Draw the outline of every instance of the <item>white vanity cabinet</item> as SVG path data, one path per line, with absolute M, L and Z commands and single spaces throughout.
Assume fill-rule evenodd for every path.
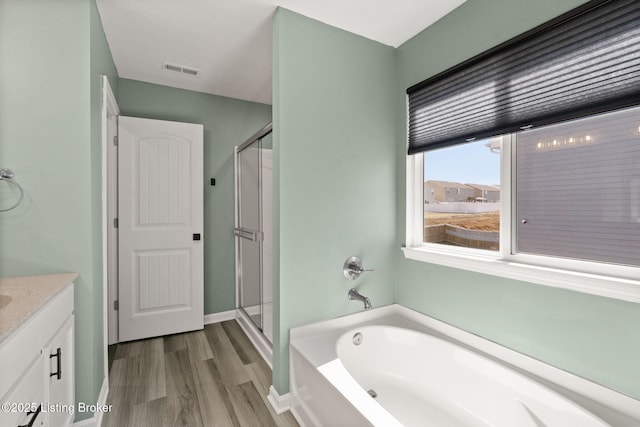
M 74 413 L 69 409 L 74 407 L 74 338 L 74 319 L 71 315 L 56 335 L 47 346 L 43 352 L 43 356 L 48 369 L 46 373 L 48 379 L 46 392 L 48 392 L 47 400 L 49 403 L 48 413 L 50 426 L 68 426 L 73 422 Z
M 42 411 L 42 405 L 45 400 L 45 390 L 43 382 L 43 377 L 45 373 L 43 358 L 38 357 L 33 363 L 21 379 L 2 401 L 3 408 L 0 412 L 0 425 L 8 427 L 21 426 L 39 426 L 46 425 L 44 421 L 46 413 Z
M 0 279 L 0 294 L 13 300 L 0 310 L 0 404 L 0 427 L 63 427 L 70 426 L 74 417 L 74 346 L 73 285 L 70 280 L 75 279 L 76 275 L 50 275 L 53 279 L 59 281 L 58 286 L 7 286 L 9 279 Z M 6 326 L 9 319 L 16 317 L 16 324 Z M 40 300 L 30 305 L 32 297 Z M 40 279 L 50 276 L 32 276 Z

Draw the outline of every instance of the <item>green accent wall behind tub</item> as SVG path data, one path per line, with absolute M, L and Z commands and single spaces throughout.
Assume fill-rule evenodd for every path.
M 267 105 L 125 79 L 120 79 L 118 99 L 121 115 L 204 124 L 204 215 L 205 315 L 235 309 L 234 234 L 234 171 L 233 156 L 234 146 L 241 144 L 271 120 L 271 106 Z M 216 178 L 216 186 L 210 186 L 210 178 Z
M 395 254 L 398 259 L 396 279 L 398 303 L 560 368 L 640 399 L 640 365 L 637 361 L 640 353 L 640 305 L 632 303 L 469 272 L 405 259 L 398 249 Z M 525 0 L 470 0 L 398 48 L 398 78 L 395 102 L 398 116 L 398 141 L 406 140 L 405 90 L 410 86 L 538 25 L 583 3 L 579 0 L 546 0 L 533 2 Z M 395 248 L 402 246 L 405 230 L 405 150 L 403 144 L 397 144 L 398 239 Z
M 274 386 L 279 393 L 287 392 L 289 385 L 288 345 L 289 328 L 362 310 L 363 304 L 346 300 L 348 291 L 354 285 L 378 307 L 394 301 L 393 271 L 395 228 L 395 116 L 393 99 L 394 73 L 394 52 L 391 48 L 280 8 L 274 19 L 274 264 L 274 351 L 273 362 Z M 351 255 L 361 256 L 365 267 L 376 269 L 354 282 L 345 279 L 342 272 L 343 262 Z

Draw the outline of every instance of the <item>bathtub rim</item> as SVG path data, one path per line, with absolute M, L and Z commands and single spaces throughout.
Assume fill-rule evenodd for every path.
M 629 396 L 553 366 L 421 313 L 398 304 L 392 304 L 298 327 L 290 329 L 290 358 L 293 347 L 317 368 L 337 358 L 336 348 L 335 344 L 340 336 L 358 327 L 381 324 L 412 329 L 444 339 L 497 361 L 539 382 L 543 385 L 559 393 L 600 417 L 606 420 L 616 415 L 622 416 L 640 421 L 640 401 Z M 295 375 L 290 362 L 290 388 L 295 401 Z M 322 347 L 328 340 L 332 345 Z M 603 411 L 608 412 L 610 416 L 602 416 Z

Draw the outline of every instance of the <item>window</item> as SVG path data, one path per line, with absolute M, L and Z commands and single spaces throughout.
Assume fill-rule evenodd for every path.
M 504 194 L 511 206 L 514 240 L 509 243 L 510 251 L 504 255 L 529 254 L 633 266 L 640 266 L 640 107 L 615 112 L 517 133 L 508 138 L 478 141 L 424 152 L 423 157 L 424 209 L 423 242 L 499 251 L 501 195 L 500 174 L 500 148 L 504 139 L 506 144 L 515 143 L 511 147 L 515 158 L 507 170 L 516 170 L 507 179 L 514 183 L 511 194 Z M 456 198 L 441 190 L 447 187 L 456 189 Z
M 414 220 L 409 220 L 408 243 L 416 251 L 408 257 L 494 274 L 495 261 L 502 262 L 508 269 L 521 264 L 522 268 L 549 267 L 563 271 L 579 272 L 629 279 L 637 277 L 640 261 L 640 107 L 626 109 L 507 135 L 497 138 L 462 144 L 409 156 L 409 198 L 417 199 L 416 205 L 423 206 L 423 212 L 413 211 Z M 539 270 L 529 270 L 526 274 L 516 273 L 516 278 L 533 281 Z M 480 263 L 490 261 L 494 267 L 469 268 L 469 257 Z M 445 191 L 446 187 L 459 189 L 460 193 L 452 199 Z M 571 287 L 581 289 L 581 284 L 573 277 Z M 605 287 L 592 293 L 611 295 Z M 632 285 L 631 290 L 640 294 L 640 283 Z
M 516 240 L 514 253 L 525 253 L 634 266 L 640 266 L 640 108 L 634 108 L 520 133 L 516 137 L 515 222 Z
M 627 300 L 640 302 L 640 148 L 640 75 L 640 62 L 637 55 L 640 45 L 640 3 L 636 0 L 592 0 L 571 11 L 407 89 L 408 103 L 407 228 L 405 255 L 414 259 Z M 490 206 L 498 220 L 492 239 L 463 223 L 441 228 L 437 210 L 448 209 L 446 223 L 452 223 L 457 209 L 464 211 L 466 222 Z M 493 178 L 467 176 L 478 167 L 463 163 L 474 159 L 493 172 Z M 499 158 L 497 168 L 472 153 L 475 148 Z M 446 175 L 438 169 L 442 166 L 454 175 Z
M 488 140 L 469 143 L 428 151 L 423 154 L 424 174 L 424 223 L 423 242 L 447 245 L 497 250 L 499 246 L 500 202 L 500 151 L 495 148 L 501 143 L 498 139 L 494 141 Z M 455 188 L 455 197 L 442 189 Z
M 529 254 L 640 267 L 640 150 L 640 107 L 615 112 L 525 131 L 505 137 L 468 143 L 424 152 L 421 156 L 424 214 L 422 243 L 433 243 L 498 251 L 499 247 L 501 199 L 506 197 L 507 211 L 512 212 L 513 231 L 509 229 L 507 250 L 502 256 Z M 510 182 L 501 183 L 500 163 L 502 151 L 513 152 L 511 158 L 501 160 L 508 163 L 504 179 Z M 511 194 L 501 192 L 501 187 L 511 187 Z M 455 195 L 443 190 L 455 189 Z

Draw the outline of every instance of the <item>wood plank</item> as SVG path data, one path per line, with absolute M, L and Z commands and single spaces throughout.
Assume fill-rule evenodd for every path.
M 277 427 L 262 400 L 253 383 L 249 381 L 238 385 L 231 385 L 226 387 L 228 392 L 236 414 L 242 427 Z
M 235 320 L 231 320 L 220 323 L 223 329 L 229 338 L 231 343 L 243 364 L 247 365 L 263 359 L 256 350 L 240 326 Z
M 213 359 L 211 359 L 191 365 L 194 373 L 196 390 L 203 420 L 206 421 L 207 426 L 217 427 L 218 426 L 222 427 L 233 426 L 240 427 L 239 419 L 236 415 L 231 401 L 222 382 L 220 372 Z
M 142 403 L 150 401 L 166 396 L 165 371 L 164 342 L 162 337 L 145 340 L 141 343 L 140 355 L 138 356 L 137 381 L 138 391 L 135 403 Z
M 168 402 L 166 397 L 162 397 L 154 400 L 133 406 L 131 418 L 129 424 L 122 424 L 118 427 L 132 426 L 130 427 L 155 426 L 164 426 L 168 425 Z
M 228 337 L 220 324 L 207 325 L 205 329 L 205 333 L 211 347 L 215 361 L 220 370 L 222 383 L 226 385 L 237 385 L 246 382 L 250 380 L 242 362 L 236 352 Z
M 186 343 L 185 334 L 179 333 L 180 334 L 175 334 L 164 336 L 164 352 L 170 352 L 177 351 L 182 349 L 186 349 Z
M 115 352 L 114 359 L 118 359 L 131 357 L 139 355 L 142 341 L 132 341 L 128 342 L 119 343 Z
M 168 425 L 187 426 L 194 426 L 198 427 L 203 425 L 195 384 L 187 350 L 180 350 L 178 351 L 165 354 L 166 389 L 167 393 L 167 417 Z
M 195 363 L 213 358 L 213 353 L 203 329 L 199 331 L 189 332 L 184 334 L 185 341 L 191 363 Z
M 277 414 L 268 400 L 269 388 L 272 382 L 272 371 L 261 358 L 258 362 L 247 365 L 246 366 L 247 371 L 259 395 L 273 419 L 278 427 L 297 427 L 298 423 L 289 410 L 282 414 Z

